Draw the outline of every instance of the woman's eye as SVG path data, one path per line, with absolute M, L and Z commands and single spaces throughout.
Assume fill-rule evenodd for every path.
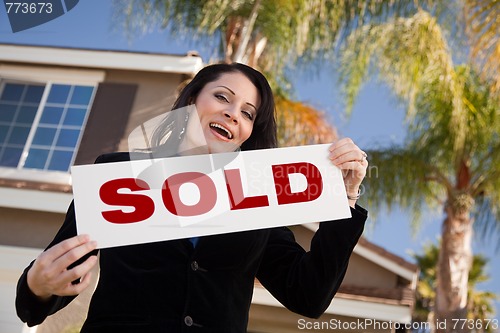
M 253 114 L 251 112 L 243 110 L 244 111 L 242 111 L 245 116 L 246 117 L 250 120 L 253 120 Z
M 229 102 L 229 101 L 224 95 L 220 94 L 216 94 L 215 97 L 220 100 L 225 102 Z

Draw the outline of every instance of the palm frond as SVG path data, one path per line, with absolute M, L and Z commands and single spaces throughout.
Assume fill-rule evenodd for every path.
M 471 44 L 471 57 L 479 62 L 481 69 L 481 73 L 486 77 L 491 78 L 494 82 L 493 91 L 500 92 L 500 2 L 496 1 L 474 0 L 466 0 L 464 12 L 466 20 L 467 32 L 470 38 Z
M 377 212 L 380 207 L 384 205 L 390 210 L 394 204 L 411 210 L 414 224 L 418 225 L 424 206 L 435 207 L 442 205 L 448 189 L 451 185 L 445 175 L 433 165 L 433 159 L 422 159 L 422 151 L 415 150 L 398 147 L 376 151 L 369 151 L 370 165 L 371 170 L 364 182 L 366 189 L 364 196 L 370 210 Z
M 373 74 L 389 85 L 397 97 L 407 104 L 407 116 L 411 119 L 415 116 L 416 110 L 417 96 L 424 95 L 428 90 L 428 83 L 433 81 L 441 96 L 450 101 L 453 107 L 451 116 L 450 131 L 455 133 L 454 151 L 462 148 L 465 139 L 463 101 L 463 83 L 454 70 L 454 66 L 450 51 L 442 30 L 434 17 L 427 12 L 420 10 L 410 18 L 400 18 L 392 22 L 376 25 L 365 26 L 353 33 L 349 38 L 343 51 L 341 62 L 341 71 L 340 80 L 347 102 L 347 109 L 350 110 L 359 91 L 368 74 Z
M 422 254 L 412 254 L 420 269 L 419 282 L 417 286 L 417 294 L 416 311 L 420 320 L 432 311 L 436 295 L 435 291 L 437 278 L 436 269 L 440 249 L 438 244 L 428 244 L 424 245 Z M 490 277 L 487 273 L 486 268 L 489 261 L 486 257 L 479 255 L 474 255 L 473 257 L 471 269 L 468 276 L 468 318 L 474 320 L 484 320 L 492 317 L 495 311 L 493 304 L 498 297 L 495 293 L 488 291 L 477 290 L 478 284 L 485 281 L 489 281 Z
M 226 33 L 237 17 L 243 27 L 250 18 L 253 9 L 257 9 L 254 28 L 251 32 L 252 37 L 260 36 L 268 41 L 262 56 L 266 58 L 267 69 L 282 70 L 285 65 L 295 63 L 299 60 L 309 62 L 327 55 L 333 55 L 337 44 L 345 39 L 349 32 L 369 22 L 382 22 L 391 17 L 400 17 L 417 12 L 419 1 L 415 0 L 400 1 L 384 0 L 370 0 L 366 1 L 352 0 L 335 1 L 315 0 L 292 1 L 280 0 L 256 0 L 252 1 L 230 0 L 183 0 L 179 1 L 155 0 L 113 0 L 113 9 L 114 15 L 113 26 L 121 28 L 130 36 L 136 33 L 144 33 L 153 29 L 168 28 L 170 32 L 192 39 Z M 424 3 L 432 5 L 434 1 L 428 0 Z M 219 40 L 224 47 L 224 37 Z

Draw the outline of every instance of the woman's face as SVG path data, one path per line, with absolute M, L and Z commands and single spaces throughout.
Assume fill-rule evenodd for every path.
M 250 137 L 260 103 L 260 97 L 257 89 L 251 81 L 244 75 L 238 72 L 224 74 L 217 80 L 209 83 L 201 90 L 195 101 L 195 105 L 197 110 L 202 130 L 208 147 L 209 153 L 214 153 L 235 151 L 244 142 Z

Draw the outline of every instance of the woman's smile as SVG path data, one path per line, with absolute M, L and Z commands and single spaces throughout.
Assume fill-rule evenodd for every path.
M 225 127 L 225 126 L 215 122 L 213 122 L 209 124 L 209 125 L 213 132 L 215 136 L 223 140 L 224 141 L 230 141 L 233 137 L 233 135 L 230 130 Z

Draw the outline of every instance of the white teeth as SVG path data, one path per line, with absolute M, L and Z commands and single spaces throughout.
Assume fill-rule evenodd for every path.
M 230 139 L 232 139 L 233 136 L 231 132 L 227 129 L 221 125 L 217 123 L 210 123 L 209 126 L 212 127 L 216 127 L 220 129 L 221 129 L 227 133 L 227 137 Z

